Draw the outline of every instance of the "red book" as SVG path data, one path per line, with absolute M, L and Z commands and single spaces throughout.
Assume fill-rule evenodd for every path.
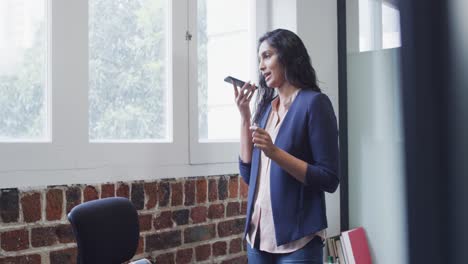
M 371 255 L 370 257 L 370 252 L 367 241 L 365 231 L 362 227 L 360 227 L 347 231 L 342 232 L 342 241 L 348 264 L 372 264 Z

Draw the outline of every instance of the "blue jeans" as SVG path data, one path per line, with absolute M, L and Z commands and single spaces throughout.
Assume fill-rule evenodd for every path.
M 272 264 L 295 263 L 319 264 L 323 264 L 323 243 L 320 237 L 317 236 L 302 248 L 296 251 L 290 253 L 282 254 L 275 254 L 266 252 L 252 247 L 248 243 L 247 248 L 248 264 Z

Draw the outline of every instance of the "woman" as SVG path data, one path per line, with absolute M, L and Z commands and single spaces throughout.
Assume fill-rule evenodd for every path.
M 327 224 L 324 192 L 334 192 L 339 184 L 339 166 L 338 135 L 336 118 L 329 98 L 323 94 L 317 84 L 316 76 L 306 49 L 300 38 L 292 32 L 284 29 L 278 29 L 267 33 L 259 39 L 258 46 L 260 84 L 252 127 L 249 103 L 257 88 L 248 82 L 240 90 L 234 85 L 236 103 L 241 115 L 241 144 L 239 161 L 240 173 L 244 180 L 249 185 L 248 202 L 245 234 L 248 244 L 248 255 L 249 263 L 322 263 L 323 255 L 322 250 Z

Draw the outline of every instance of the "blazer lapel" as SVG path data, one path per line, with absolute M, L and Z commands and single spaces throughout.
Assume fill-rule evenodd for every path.
M 258 172 L 259 167 L 261 150 L 258 148 L 254 147 L 253 149 L 252 158 L 252 165 L 251 178 L 251 182 L 252 180 L 254 181 L 249 184 L 253 184 L 254 188 L 249 188 L 249 196 L 250 194 L 250 189 L 252 192 L 251 196 L 252 195 L 253 195 L 256 189 L 256 187 Z M 265 129 L 267 121 L 271 111 L 271 104 L 270 104 L 261 120 L 259 124 L 261 128 Z

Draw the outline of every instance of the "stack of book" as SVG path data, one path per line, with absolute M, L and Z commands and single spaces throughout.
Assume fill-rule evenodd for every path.
M 327 238 L 326 243 L 329 258 L 334 262 L 331 263 L 346 264 L 372 264 L 370 253 L 364 229 L 361 227 L 359 227 L 354 229 L 342 232 L 341 235 L 334 236 Z

